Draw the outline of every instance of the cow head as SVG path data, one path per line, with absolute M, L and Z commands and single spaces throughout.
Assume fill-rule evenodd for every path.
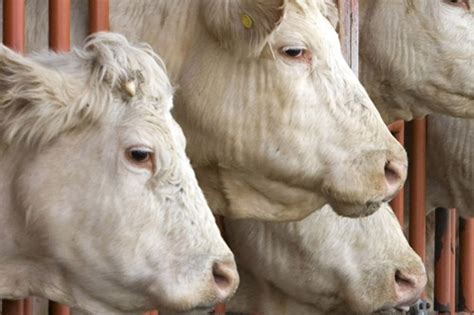
M 198 307 L 209 307 L 229 297 L 237 287 L 238 279 L 232 254 L 222 239 L 185 153 L 185 138 L 170 113 L 172 105 L 172 89 L 160 60 L 147 46 L 132 46 L 121 35 L 104 33 L 91 37 L 84 47 L 69 54 L 46 53 L 27 59 L 1 46 L 0 54 L 0 135 L 2 142 L 2 190 L 1 223 L 9 241 L 2 239 L 0 295 L 17 298 L 29 294 L 38 295 L 96 313 L 136 311 L 158 307 L 182 310 Z
M 361 79 L 387 123 L 398 119 L 407 120 L 435 112 L 453 116 L 474 118 L 474 2 L 470 0 L 421 0 L 417 1 L 395 0 L 362 0 L 361 5 Z
M 419 297 L 426 283 L 426 275 L 424 266 L 420 258 L 410 247 L 395 216 L 389 206 L 384 204 L 379 211 L 366 218 L 355 219 L 339 217 L 328 205 L 300 222 L 288 223 L 262 223 L 255 221 L 238 221 L 226 220 L 227 240 L 236 257 L 238 267 L 242 274 L 249 273 L 250 277 L 242 277 L 242 283 L 235 297 L 240 303 L 231 302 L 231 310 L 256 311 L 268 312 L 270 305 L 275 305 L 288 314 L 366 314 L 392 308 L 404 308 L 414 303 Z M 297 311 L 302 304 L 312 311 L 301 312 Z
M 390 134 L 365 91 L 341 55 L 338 38 L 333 26 L 324 16 L 322 1 L 243 1 L 202 1 L 201 6 L 201 30 L 195 30 L 198 40 L 183 67 L 174 115 L 183 128 L 189 143 L 188 152 L 213 210 L 224 215 L 235 217 L 253 217 L 269 220 L 293 220 L 301 218 L 329 202 L 344 216 L 368 215 L 377 209 L 382 202 L 390 199 L 406 179 L 406 153 Z

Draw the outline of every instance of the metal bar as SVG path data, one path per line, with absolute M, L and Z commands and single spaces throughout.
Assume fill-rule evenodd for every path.
M 410 244 L 420 257 L 425 261 L 426 251 L 425 245 L 426 223 L 425 205 L 426 189 L 426 119 L 414 119 L 412 136 L 413 134 L 410 162 L 409 176 L 410 184 L 410 214 L 409 237 Z
M 3 43 L 7 46 L 16 51 L 22 53 L 24 52 L 24 13 L 25 7 L 24 0 L 3 0 Z
M 24 300 L 2 300 L 2 315 L 24 315 Z
M 404 192 L 403 187 L 395 198 L 390 202 L 390 204 L 399 222 L 402 227 L 404 226 Z M 399 120 L 387 126 L 398 141 L 404 146 L 405 124 L 403 120 Z
M 455 249 L 453 245 L 455 241 L 455 226 L 452 222 L 453 218 L 455 221 L 455 212 L 445 208 L 436 208 L 435 235 L 435 296 L 434 309 L 440 313 L 449 313 L 453 311 L 455 304 L 455 300 L 452 300 L 452 296 L 455 284 L 455 277 L 453 272 L 454 268 L 455 254 Z
M 49 0 L 49 47 L 58 52 L 62 52 L 69 51 L 70 47 L 70 0 Z
M 32 315 L 33 313 L 33 302 L 31 297 L 24 299 L 24 315 Z
M 25 5 L 24 0 L 3 0 L 3 44 L 20 53 L 24 53 L 24 42 L 25 38 L 24 34 L 25 30 L 24 28 L 25 24 Z M 24 315 L 24 300 L 2 300 L 2 315 Z
M 89 0 L 89 32 L 91 33 L 103 31 L 109 31 L 109 0 Z
M 220 303 L 222 304 L 219 304 L 215 306 L 213 314 L 216 315 L 226 315 L 226 307 L 224 303 Z
M 50 301 L 49 304 L 49 311 L 48 309 L 49 315 L 70 315 L 70 311 L 68 307 L 64 305 L 54 302 Z
M 459 223 L 460 243 L 460 269 L 459 290 L 460 288 L 459 297 L 458 308 L 460 312 L 474 313 L 474 218 L 469 218 L 467 219 L 461 218 Z
M 451 251 L 450 260 L 451 258 L 450 267 L 451 267 L 450 272 L 451 279 L 450 284 L 450 314 L 456 314 L 456 246 L 457 236 L 456 238 L 457 226 L 457 209 L 450 209 L 449 213 L 450 217 L 451 230 L 452 232 L 450 240 L 450 245 Z
M 64 52 L 69 51 L 70 47 L 70 0 L 49 0 L 49 44 L 50 48 L 58 52 Z M 69 315 L 70 311 L 68 307 L 52 301 L 49 301 L 49 315 Z

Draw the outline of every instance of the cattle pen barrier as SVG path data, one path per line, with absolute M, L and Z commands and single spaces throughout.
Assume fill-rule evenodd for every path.
M 458 223 L 456 210 L 441 208 L 436 210 L 435 275 L 435 311 L 441 314 L 474 314 L 474 218 L 460 218 Z M 409 240 L 411 245 L 424 261 L 426 260 L 426 203 L 426 135 L 427 119 L 415 119 L 411 124 L 411 141 L 409 177 L 410 188 L 409 195 Z M 342 49 L 347 61 L 357 75 L 358 72 L 358 39 L 359 29 L 358 12 L 359 0 L 338 0 L 340 21 L 338 30 L 340 35 Z M 3 0 L 3 43 L 18 52 L 25 53 L 25 0 Z M 49 44 L 51 49 L 60 52 L 70 50 L 70 0 L 49 0 Z M 89 32 L 105 31 L 109 29 L 109 0 L 89 0 Z M 1 306 L 2 315 L 33 315 L 32 298 L 27 298 L 22 300 L 3 300 Z M 404 226 L 404 197 L 402 192 L 390 203 L 401 225 Z M 395 136 L 403 145 L 405 136 L 405 122 L 398 121 L 388 126 Z M 49 302 L 49 315 L 67 315 L 71 312 L 68 307 L 54 302 Z M 221 315 L 226 314 L 224 304 L 215 307 L 214 314 Z M 411 309 L 413 314 L 428 314 L 420 303 L 421 309 Z M 158 315 L 158 311 L 149 311 L 143 315 Z M 217 218 L 219 225 L 223 229 L 223 221 Z

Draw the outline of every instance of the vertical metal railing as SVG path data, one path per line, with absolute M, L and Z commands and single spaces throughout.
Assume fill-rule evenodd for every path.
M 461 218 L 459 223 L 460 257 L 460 269 L 459 284 L 458 286 L 459 290 L 458 294 L 459 298 L 457 304 L 459 312 L 465 312 L 469 314 L 474 314 L 474 218 L 469 218 L 467 219 Z
M 49 0 L 49 45 L 51 49 L 57 52 L 67 52 L 70 48 L 70 0 Z M 70 311 L 67 306 L 51 301 L 49 304 L 49 315 L 69 315 Z
M 455 274 L 456 256 L 455 252 L 456 246 L 456 212 L 454 209 L 438 208 L 436 209 L 435 248 L 435 302 L 434 309 L 440 314 L 455 314 Z
M 110 27 L 109 26 L 109 0 L 89 0 L 89 33 L 104 31 L 109 31 Z
M 415 119 L 412 123 L 412 133 L 411 152 L 409 162 L 410 205 L 409 240 L 410 244 L 424 262 L 426 259 L 426 249 L 425 245 L 426 239 L 426 157 L 426 118 L 422 119 Z
M 3 42 L 5 45 L 18 52 L 23 53 L 25 46 L 25 22 L 24 24 L 25 6 L 24 0 L 3 0 Z M 23 300 L 2 300 L 2 311 L 3 315 L 25 315 L 26 311 L 28 311 L 30 303 L 27 303 Z

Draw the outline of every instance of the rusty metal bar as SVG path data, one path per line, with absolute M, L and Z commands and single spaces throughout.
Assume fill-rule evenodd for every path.
M 390 202 L 390 204 L 399 222 L 402 227 L 404 226 L 404 192 L 402 188 L 395 198 Z M 404 146 L 405 124 L 403 120 L 399 120 L 387 126 L 398 141 Z
M 454 272 L 455 264 L 455 248 L 456 236 L 455 225 L 452 221 L 456 221 L 456 212 L 452 209 L 438 208 L 436 209 L 435 234 L 435 294 L 434 309 L 440 313 L 449 313 L 454 314 L 455 302 L 455 298 L 453 298 L 453 293 L 455 289 L 455 276 Z
M 58 52 L 64 52 L 69 51 L 70 47 L 70 0 L 49 0 L 49 44 L 50 48 Z M 50 301 L 49 306 L 49 315 L 69 315 L 70 311 L 68 307 L 55 302 Z
M 49 0 L 49 47 L 58 52 L 62 52 L 69 51 L 70 47 L 70 0 Z
M 3 0 L 3 44 L 20 53 L 24 53 L 25 43 L 25 5 L 24 0 Z M 2 300 L 2 315 L 24 315 L 24 300 Z
M 466 312 L 472 314 L 474 313 L 474 218 L 461 218 L 459 224 L 460 256 L 460 272 L 459 287 L 460 291 L 459 293 L 458 312 Z
M 24 315 L 24 300 L 3 300 L 2 303 L 2 315 Z
M 33 313 L 33 302 L 31 297 L 24 299 L 24 305 L 23 312 L 24 310 L 24 315 L 32 315 Z
M 70 311 L 68 307 L 64 305 L 54 302 L 50 301 L 49 304 L 49 311 L 48 309 L 49 315 L 70 315 Z
M 451 261 L 450 264 L 451 269 L 450 270 L 451 281 L 450 286 L 450 314 L 456 314 L 456 257 L 457 235 L 457 209 L 451 209 L 449 210 L 451 229 L 452 233 L 450 241 L 450 245 L 452 253 L 450 256 Z
M 216 315 L 226 315 L 226 307 L 224 303 L 220 303 L 222 304 L 219 304 L 215 306 L 213 314 Z
M 410 214 L 409 237 L 410 244 L 420 257 L 425 261 L 426 251 L 425 247 L 426 221 L 426 212 L 425 214 L 426 199 L 426 119 L 415 119 L 413 122 L 412 142 L 411 151 L 409 172 L 410 188 Z
M 91 33 L 103 31 L 109 31 L 109 0 L 89 0 L 89 32 Z
M 24 52 L 24 31 L 25 33 L 24 27 L 25 23 L 24 22 L 25 7 L 24 0 L 3 0 L 3 43 L 7 46 L 16 51 L 22 53 Z

